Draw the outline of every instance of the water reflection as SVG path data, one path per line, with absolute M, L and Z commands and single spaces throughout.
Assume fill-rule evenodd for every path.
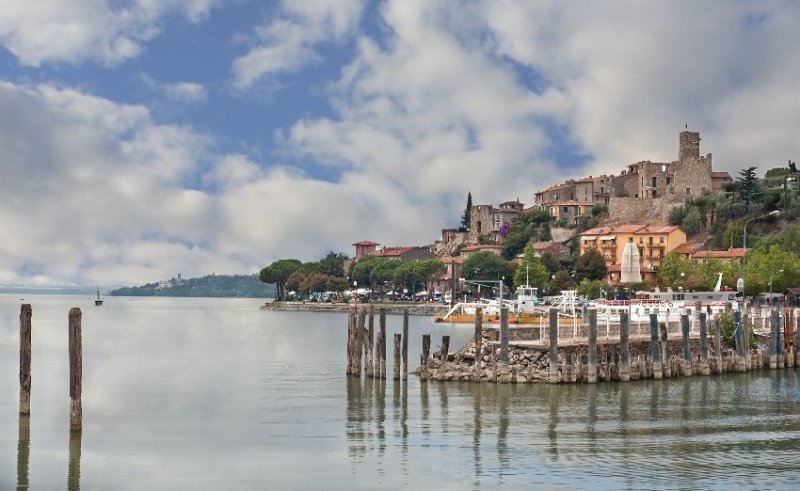
M 69 450 L 69 457 L 67 481 L 67 489 L 70 491 L 78 491 L 80 488 L 81 466 L 81 442 L 82 436 L 81 431 L 70 431 Z
M 547 435 L 549 443 L 548 448 L 551 455 L 558 458 L 558 436 L 557 427 L 560 419 L 559 406 L 559 390 L 560 386 L 553 384 L 555 385 L 548 385 L 548 399 L 549 417 Z
M 30 414 L 19 414 L 19 431 L 17 451 L 17 491 L 27 490 L 29 486 L 29 463 L 30 441 Z

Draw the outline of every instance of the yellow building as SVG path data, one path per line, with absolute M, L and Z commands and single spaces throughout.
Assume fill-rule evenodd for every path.
M 604 258 L 612 281 L 616 278 L 611 277 L 619 268 L 626 243 L 631 242 L 635 243 L 638 247 L 643 278 L 652 277 L 659 267 L 665 255 L 686 242 L 686 233 L 676 226 L 623 225 L 614 227 L 600 227 L 587 230 L 580 235 L 580 255 L 592 250 L 598 250 Z

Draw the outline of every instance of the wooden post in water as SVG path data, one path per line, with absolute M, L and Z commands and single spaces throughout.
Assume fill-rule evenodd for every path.
M 734 336 L 736 344 L 736 363 L 737 371 L 745 371 L 746 365 L 744 358 L 745 357 L 745 353 L 749 351 L 749 346 L 745 348 L 745 340 L 750 336 L 745 336 L 745 327 L 742 321 L 742 313 L 738 310 L 733 312 L 735 334 Z
M 558 383 L 558 309 L 551 307 L 549 311 L 550 328 L 549 329 L 549 383 Z
M 786 361 L 786 367 L 795 367 L 795 362 L 794 347 L 792 343 L 794 338 L 794 335 L 792 309 L 785 308 L 783 312 L 785 335 L 784 337 L 787 348 L 785 357 Z
M 699 316 L 700 326 L 700 340 L 701 360 L 699 368 L 700 375 L 709 375 L 710 373 L 708 358 L 709 351 L 708 346 L 707 314 L 703 312 Z
M 428 362 L 430 355 L 430 347 L 431 341 L 430 334 L 424 334 L 422 337 L 421 369 L 420 372 L 420 380 L 427 380 L 429 376 L 428 366 Z
M 31 322 L 32 314 L 32 308 L 30 304 L 24 304 L 21 306 L 20 319 L 20 365 L 19 378 L 20 382 L 19 405 L 19 410 L 20 414 L 30 414 L 30 405 L 31 385 L 32 381 L 31 374 L 31 346 L 32 326 Z
M 722 365 L 723 361 L 721 349 L 721 329 L 720 316 L 716 315 L 714 319 L 715 326 L 714 339 L 715 358 L 716 360 L 717 373 L 720 374 L 724 373 Z
M 379 329 L 378 333 L 379 343 L 379 378 L 386 379 L 387 375 L 386 370 L 386 309 L 382 306 L 379 310 Z
M 374 366 L 373 362 L 374 354 L 374 306 L 371 304 L 368 309 L 368 326 L 366 334 L 365 349 L 365 360 L 366 365 L 365 370 L 365 374 L 367 378 L 374 378 Z
M 366 335 L 365 330 L 366 307 L 362 307 L 358 312 L 357 319 L 355 341 L 355 354 L 353 374 L 360 377 L 362 372 L 362 361 Z
M 68 341 L 69 345 L 70 381 L 70 427 L 71 431 L 78 431 L 82 429 L 82 406 L 81 402 L 82 388 L 82 314 L 80 308 L 72 308 L 69 312 L 69 329 Z
M 668 345 L 668 328 L 666 324 L 660 322 L 659 326 L 661 341 L 661 351 L 662 373 L 663 377 L 670 378 L 672 374 L 670 360 Z M 666 322 L 670 322 L 668 316 Z
M 441 367 L 438 373 L 438 380 L 443 381 L 447 380 L 447 364 L 449 352 L 450 335 L 446 335 L 442 337 L 442 344 L 440 354 Z
M 630 358 L 629 341 L 630 325 L 628 312 L 620 312 L 620 345 L 621 353 L 619 371 L 619 377 L 621 382 L 626 382 L 630 381 Z
M 681 314 L 681 327 L 683 347 L 683 353 L 682 376 L 691 376 L 692 372 L 691 368 L 690 351 L 689 338 L 690 330 L 690 326 L 688 314 Z
M 658 316 L 656 313 L 650 313 L 650 333 L 651 351 L 652 363 L 653 379 L 661 379 L 662 377 L 661 350 L 659 344 L 659 339 Z
M 403 321 L 402 344 L 402 362 L 403 366 L 402 379 L 407 381 L 408 377 L 408 343 L 409 321 L 409 309 L 405 308 L 403 312 Z
M 509 333 L 508 316 L 509 312 L 507 307 L 501 306 L 500 309 L 500 349 L 501 347 L 500 361 L 501 365 L 506 366 L 509 364 Z
M 482 349 L 482 309 L 477 306 L 475 316 L 474 333 L 475 355 L 474 378 L 474 382 L 480 382 L 481 377 Z
M 702 301 L 696 301 L 694 305 L 693 317 L 691 327 L 690 334 L 693 334 L 697 332 L 699 328 L 700 316 L 701 311 L 702 312 Z
M 779 324 L 778 320 L 779 318 L 777 310 L 773 308 L 771 311 L 771 324 L 769 346 L 770 351 L 769 360 L 769 365 L 770 369 L 774 369 L 778 368 L 779 346 L 780 343 L 779 338 Z
M 355 314 L 354 313 L 356 308 L 355 305 L 350 305 L 348 311 L 347 338 L 347 347 L 346 351 L 347 353 L 346 374 L 348 375 L 352 374 L 353 367 L 354 347 Z
M 593 307 L 588 310 L 588 319 L 589 323 L 588 332 L 588 350 L 587 383 L 597 383 L 597 308 Z
M 394 355 L 393 378 L 395 380 L 400 380 L 401 376 L 401 351 L 402 335 L 399 333 L 394 333 Z

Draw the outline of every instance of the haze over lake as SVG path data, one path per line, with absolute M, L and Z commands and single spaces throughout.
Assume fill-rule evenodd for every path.
M 18 416 L 19 326 L 20 296 L 0 295 L 0 490 L 29 485 L 31 489 L 227 489 L 364 489 L 409 487 L 439 489 L 560 487 L 565 489 L 610 488 L 797 489 L 800 485 L 800 386 L 797 369 L 731 375 L 588 385 L 515 385 L 421 382 L 412 374 L 407 383 L 348 380 L 345 373 L 346 314 L 259 311 L 260 299 L 108 298 L 102 307 L 93 307 L 91 296 L 28 296 L 23 302 L 33 304 L 32 404 L 30 419 Z M 83 432 L 70 439 L 67 344 L 67 311 L 76 306 L 83 310 Z M 472 334 L 472 326 L 439 325 L 424 317 L 411 317 L 409 360 L 417 366 L 422 334 L 430 333 L 435 347 L 444 333 L 452 336 L 451 350 L 462 346 Z M 401 329 L 401 318 L 388 316 L 389 338 Z

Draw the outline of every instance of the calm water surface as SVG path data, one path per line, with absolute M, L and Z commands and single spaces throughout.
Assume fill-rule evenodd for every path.
M 260 299 L 176 299 L 108 297 L 103 307 L 93 307 L 91 297 L 28 296 L 24 302 L 33 304 L 32 411 L 30 419 L 18 416 L 19 324 L 20 296 L 0 295 L 0 489 L 170 490 L 181 489 L 372 489 L 376 488 L 483 489 L 540 487 L 562 489 L 800 489 L 800 382 L 797 369 L 744 375 L 595 385 L 480 385 L 468 383 L 420 383 L 413 374 L 407 383 L 350 381 L 345 376 L 346 314 L 259 312 Z M 67 312 L 75 305 L 83 310 L 83 432 L 69 435 Z M 411 317 L 409 360 L 419 360 L 421 334 L 430 333 L 435 343 L 444 333 L 452 336 L 451 346 L 461 346 L 471 336 L 471 326 L 442 326 L 420 317 Z M 401 327 L 401 318 L 389 316 L 389 337 Z

